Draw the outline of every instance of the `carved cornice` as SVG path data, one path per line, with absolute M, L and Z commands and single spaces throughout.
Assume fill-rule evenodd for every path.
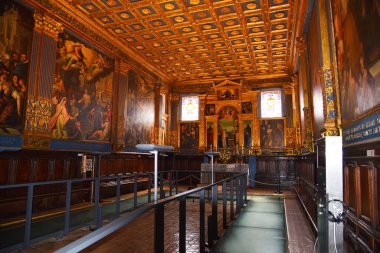
M 40 12 L 36 12 L 34 13 L 35 27 L 35 31 L 39 32 L 44 33 L 53 38 L 58 41 L 58 34 L 63 32 L 64 29 L 62 24 L 49 16 Z
M 160 82 L 158 83 L 159 89 L 159 93 L 162 95 L 168 95 L 169 93 L 169 87 L 166 85 Z
M 169 98 L 171 102 L 172 101 L 179 101 L 179 94 L 177 93 L 171 93 Z
M 284 93 L 287 95 L 292 94 L 294 89 L 294 85 L 292 83 L 290 84 L 284 84 L 283 87 Z
M 127 75 L 130 69 L 131 69 L 131 65 L 130 65 L 124 61 L 120 61 L 120 73 Z

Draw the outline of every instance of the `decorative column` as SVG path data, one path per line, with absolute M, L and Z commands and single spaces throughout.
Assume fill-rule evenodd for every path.
M 167 145 L 170 145 L 175 147 L 179 147 L 178 124 L 178 120 L 179 100 L 179 95 L 180 94 L 171 92 L 169 95 L 169 100 L 170 108 L 169 113 L 170 117 L 169 124 L 170 125 L 169 130 L 167 133 Z
M 205 111 L 206 99 L 206 95 L 199 95 L 200 103 L 199 105 L 200 109 L 199 120 L 200 118 L 199 131 L 199 147 L 200 149 L 204 149 L 207 145 L 207 135 L 205 117 Z
M 298 148 L 302 145 L 301 129 L 300 110 L 300 103 L 298 93 L 299 95 L 299 79 L 298 74 L 292 76 L 292 96 L 293 114 L 293 118 L 295 133 L 295 147 Z
M 164 105 L 165 109 L 165 111 L 163 111 L 161 107 L 162 105 L 160 102 L 160 107 L 159 109 L 162 113 L 161 119 L 158 119 L 161 121 L 159 133 L 159 144 L 161 145 L 165 145 L 166 143 L 167 136 L 168 122 L 169 115 L 166 113 L 168 112 L 167 105 L 167 99 L 169 92 L 169 87 L 166 85 L 162 83 L 159 83 L 159 92 L 160 96 L 164 95 L 165 97 Z
M 112 151 L 119 151 L 123 149 L 125 145 L 125 124 L 126 120 L 124 116 L 127 109 L 127 101 L 126 103 L 127 96 L 128 86 L 127 88 L 128 80 L 128 73 L 131 68 L 131 66 L 125 62 L 118 60 L 115 65 L 115 79 L 116 79 L 114 87 L 113 119 L 112 122 Z
M 259 149 L 260 145 L 260 124 L 258 116 L 258 95 L 260 94 L 259 91 L 255 91 L 254 95 L 253 93 L 252 96 L 252 106 L 253 112 L 252 110 L 253 116 L 253 121 L 252 133 L 253 133 L 252 137 L 252 141 L 253 149 Z
M 318 22 L 320 37 L 321 59 L 321 64 L 322 64 L 320 72 L 321 78 L 323 85 L 322 91 L 323 95 L 324 126 L 322 130 L 322 136 L 335 136 L 339 135 L 340 124 L 338 126 L 338 119 L 337 94 L 336 79 L 334 71 L 336 64 L 333 55 L 335 55 L 333 44 L 335 42 L 330 38 L 332 33 L 332 25 L 330 17 L 331 15 L 331 11 L 330 1 L 322 0 L 318 0 L 317 5 L 319 16 Z M 330 8 L 326 8 L 328 5 Z
M 32 52 L 30 62 L 28 92 L 28 98 L 23 139 L 23 146 L 35 148 L 48 148 L 50 140 L 49 125 L 51 115 L 52 102 L 51 102 L 54 77 L 54 72 L 57 49 L 58 34 L 63 32 L 63 25 L 47 15 L 40 12 L 35 12 L 34 17 L 35 23 L 33 39 Z
M 294 98 L 294 87 L 293 83 L 291 83 L 283 85 L 284 94 L 287 95 L 291 95 L 292 97 L 292 115 L 291 119 L 293 122 L 293 127 L 290 127 L 284 126 L 285 134 L 285 144 L 284 142 L 285 147 L 290 148 L 294 148 L 295 146 L 296 139 L 295 134 L 295 129 L 294 127 L 295 123 L 294 119 L 295 117 Z M 288 120 L 290 120 L 290 117 L 288 117 Z

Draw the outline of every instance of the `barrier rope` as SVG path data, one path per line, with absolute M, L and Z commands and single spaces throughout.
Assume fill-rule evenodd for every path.
M 278 186 L 279 184 L 277 183 L 266 183 L 255 180 L 249 179 L 250 181 L 260 184 L 265 185 Z M 280 184 L 282 186 L 288 186 L 290 185 L 284 184 Z M 292 184 L 296 182 L 291 181 Z

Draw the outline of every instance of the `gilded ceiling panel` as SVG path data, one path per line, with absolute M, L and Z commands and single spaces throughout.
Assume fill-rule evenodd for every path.
M 143 57 L 146 61 L 160 69 L 163 74 L 176 82 L 204 79 L 224 78 L 241 78 L 253 76 L 286 76 L 290 52 L 290 44 L 289 39 L 293 30 L 294 0 L 203 0 L 158 0 L 154 1 L 142 0 L 84 0 L 78 1 L 60 0 L 70 4 L 83 16 L 98 26 L 102 27 L 106 33 L 120 41 L 122 45 L 134 51 Z

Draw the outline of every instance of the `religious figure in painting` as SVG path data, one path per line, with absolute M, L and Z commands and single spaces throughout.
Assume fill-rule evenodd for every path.
M 53 101 L 56 105 L 53 109 L 52 115 L 58 116 L 63 103 L 68 115 L 70 116 L 68 121 L 63 125 L 57 120 L 52 119 L 50 123 L 51 127 L 52 137 L 58 139 L 77 139 L 86 140 L 109 141 L 110 134 L 112 93 L 114 61 L 102 55 L 95 50 L 86 46 L 69 35 L 62 33 L 59 37 L 57 44 L 57 56 L 55 68 L 55 75 L 53 87 Z
M 251 124 L 247 124 L 244 130 L 244 145 L 246 148 L 250 148 L 251 147 L 252 137 L 251 138 L 252 134 L 252 131 L 250 125 Z

